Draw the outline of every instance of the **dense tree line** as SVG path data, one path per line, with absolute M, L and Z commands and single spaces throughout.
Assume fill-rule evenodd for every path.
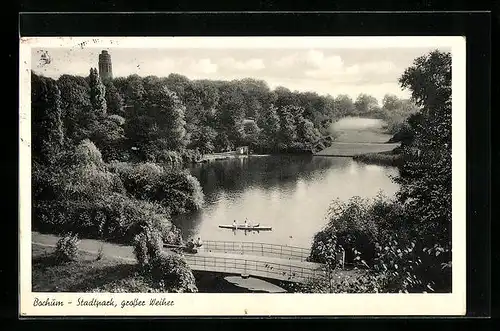
M 388 94 L 380 107 L 376 98 L 362 93 L 354 102 L 348 95 L 322 96 L 312 92 L 293 92 L 283 86 L 271 90 L 263 80 L 247 79 L 229 81 L 191 80 L 175 73 L 165 77 L 133 75 L 106 80 L 100 85 L 97 72 L 92 72 L 88 77 L 64 75 L 54 82 L 60 90 L 62 117 L 68 140 L 91 139 L 101 151 L 105 160 L 167 162 L 174 156 L 173 151 L 179 157 L 187 160 L 202 154 L 231 150 L 240 145 L 247 145 L 257 152 L 310 151 L 321 138 L 332 134 L 331 123 L 345 116 L 377 117 L 386 120 L 389 133 L 395 133 L 399 131 L 408 115 L 415 111 L 415 106 L 409 100 L 402 100 Z
M 416 59 L 411 67 L 404 72 L 399 81 L 403 88 L 408 88 L 412 93 L 412 100 L 420 108 L 405 122 L 406 139 L 401 149 L 403 163 L 400 170 L 400 175 L 394 180 L 401 185 L 395 199 L 390 199 L 380 196 L 372 202 L 355 197 L 347 202 L 334 201 L 327 215 L 329 221 L 325 229 L 316 235 L 313 243 L 311 259 L 327 263 L 333 270 L 337 265 L 335 255 L 344 250 L 348 262 L 365 266 L 370 272 L 353 281 L 341 282 L 331 285 L 330 290 L 344 292 L 451 292 L 451 275 L 452 265 L 451 228 L 452 224 L 451 205 L 452 188 L 451 179 L 451 54 L 434 51 Z M 387 103 L 392 104 L 390 98 Z

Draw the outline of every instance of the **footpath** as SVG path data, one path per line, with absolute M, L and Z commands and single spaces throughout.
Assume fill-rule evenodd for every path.
M 79 245 L 79 249 L 84 252 L 97 255 L 102 246 L 103 255 L 131 262 L 135 262 L 136 261 L 132 246 L 120 245 L 102 241 L 89 239 L 80 239 Z M 49 234 L 44 234 L 37 232 L 32 232 L 31 244 L 44 247 L 56 247 L 57 241 L 61 238 L 57 236 Z

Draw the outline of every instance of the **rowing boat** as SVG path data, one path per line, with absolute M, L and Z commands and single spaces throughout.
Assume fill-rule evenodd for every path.
M 245 226 L 244 224 L 239 224 L 241 225 L 237 225 L 236 227 L 232 225 L 219 225 L 219 228 L 229 229 L 238 230 L 257 231 L 271 231 L 272 229 L 272 227 L 268 226 L 261 226 L 260 224 L 252 225 Z

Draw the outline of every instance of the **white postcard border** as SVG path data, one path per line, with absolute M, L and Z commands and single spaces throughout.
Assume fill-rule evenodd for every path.
M 246 316 L 351 315 L 464 315 L 466 308 L 466 163 L 465 157 L 466 135 L 465 121 L 466 113 L 466 66 L 465 37 L 447 37 L 115 37 L 83 37 L 79 38 L 63 37 L 20 38 L 20 72 L 19 163 L 19 202 L 20 258 L 19 308 L 21 316 L 122 316 L 126 315 L 147 316 L 157 315 L 166 316 L 211 316 L 215 315 L 234 316 Z M 434 47 L 452 47 L 452 97 L 453 101 L 452 118 L 452 190 L 452 210 L 453 214 L 452 241 L 453 253 L 452 294 L 258 294 L 199 294 L 143 294 L 49 293 L 31 292 L 31 140 L 30 91 L 31 49 L 44 47 L 143 48 L 299 48 L 329 48 Z M 117 307 L 76 307 L 79 298 L 104 300 L 113 299 Z M 34 298 L 62 301 L 65 306 L 33 306 Z M 148 306 L 150 298 L 163 298 L 174 301 L 174 305 L 167 307 Z M 146 301 L 146 306 L 120 308 L 122 300 L 134 301 L 134 299 Z

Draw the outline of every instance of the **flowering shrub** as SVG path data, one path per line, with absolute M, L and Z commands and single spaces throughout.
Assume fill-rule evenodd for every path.
M 60 262 L 64 262 L 73 261 L 77 259 L 78 255 L 78 246 L 79 240 L 77 235 L 71 233 L 67 233 L 67 234 L 60 238 L 57 243 L 55 251 L 55 257 L 56 261 Z
M 142 270 L 149 270 L 151 267 L 150 262 L 161 254 L 162 249 L 163 245 L 162 240 L 162 235 L 160 231 L 151 225 L 146 225 L 143 229 L 139 234 L 134 237 L 133 243 L 134 249 L 134 253 L 138 262 L 139 266 Z

